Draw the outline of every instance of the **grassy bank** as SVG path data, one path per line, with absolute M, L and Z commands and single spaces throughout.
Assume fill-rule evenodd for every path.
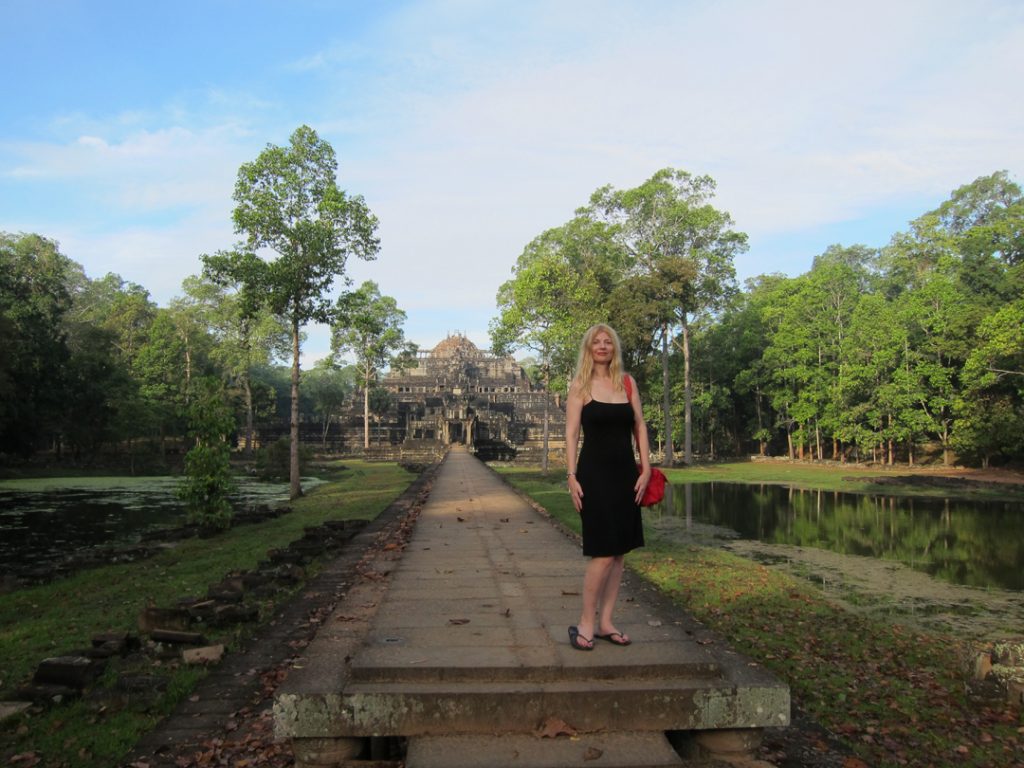
M 692 615 L 722 635 L 730 645 L 764 665 L 789 683 L 795 702 L 840 736 L 870 766 L 1010 766 L 1024 763 L 1024 737 L 1020 709 L 971 701 L 965 690 L 965 663 L 972 651 L 955 636 L 939 633 L 926 634 L 843 610 L 810 584 L 789 574 L 711 547 L 649 540 L 648 546 L 628 556 L 628 565 L 660 588 Z M 791 467 L 784 473 L 773 465 L 737 464 L 671 471 L 672 479 L 724 480 L 740 482 L 791 482 L 801 487 L 870 492 L 870 478 L 848 480 L 847 468 Z M 569 500 L 562 474 L 508 469 L 504 475 L 569 528 L 579 531 L 579 519 Z
M 673 469 L 669 471 L 675 482 L 707 482 L 714 481 L 748 483 L 784 484 L 802 488 L 896 496 L 960 497 L 970 499 L 1024 501 L 1024 483 L 975 482 L 976 471 L 943 468 L 938 466 L 918 467 L 857 464 L 815 464 L 807 462 L 771 460 L 726 462 Z M 1007 478 L 1020 476 L 1007 473 Z
M 342 464 L 326 465 L 317 474 L 329 481 L 292 503 L 293 512 L 270 521 L 236 528 L 212 538 L 187 540 L 172 549 L 142 562 L 95 568 L 49 584 L 0 595 L 0 690 L 10 690 L 29 677 L 41 659 L 90 645 L 91 636 L 104 632 L 134 632 L 140 610 L 150 601 L 158 606 L 174 605 L 181 596 L 205 594 L 207 586 L 229 572 L 253 569 L 271 547 L 282 547 L 303 536 L 303 529 L 332 519 L 374 519 L 415 477 L 396 465 L 346 461 Z M 0 762 L 6 763 L 15 753 L 36 752 L 43 758 L 39 765 L 108 768 L 147 730 L 186 696 L 204 672 L 169 664 L 137 671 L 167 675 L 168 689 L 157 706 L 147 711 L 121 710 L 113 713 L 81 701 L 3 723 L 0 733 Z M 229 649 L 258 629 L 252 625 L 240 625 L 236 628 L 203 632 L 212 643 L 225 643 Z M 274 606 L 287 598 L 288 593 L 280 593 L 260 605 L 260 617 L 268 617 Z M 109 669 L 106 676 L 111 681 L 120 669 Z M 306 575 L 315 574 L 315 565 Z

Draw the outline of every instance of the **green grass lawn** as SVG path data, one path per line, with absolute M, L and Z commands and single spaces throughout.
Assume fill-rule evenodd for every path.
M 0 691 L 9 691 L 29 677 L 41 659 L 88 646 L 93 635 L 104 632 L 135 632 L 140 611 L 149 602 L 161 607 L 175 605 L 179 597 L 205 594 L 208 585 L 220 580 L 227 572 L 253 569 L 271 547 L 283 547 L 302 537 L 304 528 L 339 519 L 372 519 L 385 509 L 416 477 L 396 465 L 348 461 L 325 466 L 319 474 L 329 481 L 292 503 L 293 512 L 259 524 L 239 526 L 212 538 L 186 540 L 176 547 L 144 561 L 87 570 L 52 583 L 0 595 Z M 0 764 L 6 764 L 13 754 L 37 751 L 43 760 L 39 765 L 108 768 L 148 729 L 190 691 L 203 674 L 202 670 L 166 664 L 157 671 L 168 674 L 169 688 L 158 708 L 150 712 L 101 712 L 83 702 L 57 707 L 44 714 L 12 719 L 0 725 Z M 203 632 L 211 642 L 232 646 L 258 629 L 251 624 L 232 629 Z M 260 605 L 260 617 L 268 617 L 274 606 L 289 597 L 285 592 Z M 306 575 L 315 574 L 315 565 Z
M 626 557 L 629 567 L 670 595 L 682 608 L 723 636 L 730 645 L 772 670 L 789 683 L 794 700 L 827 728 L 840 735 L 868 766 L 1012 766 L 1024 761 L 1024 722 L 1020 710 L 1007 705 L 971 701 L 965 690 L 966 664 L 972 649 L 953 635 L 920 633 L 892 623 L 869 619 L 839 608 L 811 584 L 783 572 L 712 547 L 656 541 Z M 728 464 L 670 471 L 671 480 L 695 479 L 746 482 L 792 482 L 803 487 L 865 492 L 862 481 L 846 481 L 846 468 L 780 467 L 751 464 Z M 566 526 L 579 532 L 579 515 L 574 511 L 560 471 L 545 476 L 534 469 L 502 468 L 504 476 Z

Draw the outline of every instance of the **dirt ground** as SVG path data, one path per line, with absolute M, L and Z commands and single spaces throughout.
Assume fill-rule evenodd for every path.
M 1020 639 L 1024 629 L 1024 593 L 997 589 L 983 589 L 949 584 L 896 562 L 802 547 L 768 544 L 755 541 L 720 539 L 723 547 L 737 554 L 760 561 L 811 580 L 833 600 L 849 610 L 927 630 L 949 631 L 965 639 L 983 642 L 1004 639 Z
M 728 532 L 705 525 L 696 535 L 705 543 L 714 543 L 740 555 L 792 573 L 812 581 L 832 599 L 849 610 L 927 630 L 948 631 L 966 639 L 983 643 L 1004 639 L 1021 639 L 1024 626 L 1024 592 L 954 585 L 937 579 L 898 562 L 832 552 L 819 549 L 736 539 Z M 1017 489 L 1024 486 L 1024 473 L 1015 470 L 930 466 L 907 469 L 904 474 L 879 476 L 885 482 L 936 488 L 971 488 L 1005 484 Z M 858 475 L 860 482 L 868 478 Z

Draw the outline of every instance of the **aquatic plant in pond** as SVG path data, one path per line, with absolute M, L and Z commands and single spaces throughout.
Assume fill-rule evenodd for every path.
M 952 583 L 974 586 L 1024 590 L 1024 504 L 1018 502 L 970 501 L 935 498 L 883 496 L 800 489 L 777 485 L 710 482 L 676 485 L 667 490 L 665 502 L 648 513 L 647 523 L 667 537 L 675 527 L 686 527 L 686 521 L 729 529 L 741 537 L 777 544 L 820 548 L 840 553 L 895 560 Z M 673 519 L 668 525 L 659 523 L 658 517 L 668 515 Z
M 23 480 L 0 481 L 0 572 L 10 569 L 12 565 L 29 563 L 42 566 L 59 561 L 81 550 L 105 544 L 130 544 L 138 541 L 143 534 L 158 528 L 175 527 L 185 523 L 186 509 L 177 494 L 182 480 L 177 477 L 94 477 L 90 478 L 42 478 Z M 230 498 L 235 510 L 263 504 L 274 505 L 288 501 L 288 485 L 284 483 L 268 483 L 240 477 L 237 489 Z M 314 478 L 304 478 L 304 490 L 318 485 L 320 481 Z

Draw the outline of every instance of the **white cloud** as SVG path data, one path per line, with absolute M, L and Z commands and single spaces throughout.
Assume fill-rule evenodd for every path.
M 153 300 L 165 307 L 172 297 L 181 295 L 181 284 L 184 278 L 202 271 L 200 255 L 229 247 L 234 240 L 228 218 L 201 214 L 184 219 L 166 227 L 129 227 L 105 233 L 88 232 L 77 228 L 52 228 L 52 236 L 60 242 L 62 252 L 83 265 L 90 278 L 99 278 L 109 272 L 119 274 L 123 279 L 140 284 L 149 291 Z
M 618 12 L 609 25 L 602 24 L 602 7 L 580 19 L 578 34 L 592 41 L 582 52 L 570 31 L 562 29 L 575 55 L 565 58 L 525 45 L 513 56 L 498 48 L 480 73 L 450 78 L 467 86 L 417 102 L 401 91 L 386 95 L 400 105 L 415 104 L 411 117 L 389 134 L 390 148 L 357 173 L 373 188 L 375 176 L 403 179 L 401 194 L 388 202 L 416 252 L 478 270 L 464 280 L 496 288 L 498 280 L 482 258 L 510 261 L 533 235 L 564 220 L 602 183 L 632 187 L 666 164 L 713 175 L 719 183 L 719 201 L 754 238 L 856 219 L 873 209 L 906 199 L 941 195 L 985 172 L 1023 166 L 1021 78 L 994 77 L 994 72 L 1020 72 L 1021 25 L 983 29 L 984 39 L 968 45 L 986 8 L 929 3 L 834 5 L 801 2 L 766 4 L 733 2 L 712 5 L 672 4 L 643 20 L 648 7 Z M 425 264 L 411 264 L 406 280 L 428 280 Z M 429 29 L 407 41 L 413 50 Z
M 7 149 L 21 160 L 5 174 L 11 178 L 81 185 L 86 200 L 99 195 L 106 206 L 116 206 L 113 216 L 164 210 L 175 207 L 200 208 L 206 206 L 219 206 L 230 199 L 241 153 L 237 137 L 231 128 L 217 128 L 200 133 L 174 126 L 152 131 L 136 131 L 117 141 L 95 135 L 81 135 L 66 143 L 40 142 L 24 143 Z
M 378 262 L 349 264 L 354 280 L 373 279 L 409 313 L 409 328 L 462 330 L 481 344 L 497 290 L 524 246 L 544 229 L 564 223 L 598 186 L 633 187 L 667 165 L 715 177 L 719 203 L 752 238 L 752 256 L 760 239 L 810 231 L 920 199 L 939 201 L 955 187 L 1003 167 L 1018 175 L 1024 168 L 1024 10 L 1011 4 L 991 2 L 758 3 L 734 0 L 720 3 L 420 3 L 384 10 L 366 38 L 333 43 L 281 67 L 313 97 L 294 104 L 284 90 L 248 93 L 213 84 L 205 94 L 173 94 L 160 112 L 141 112 L 127 104 L 113 117 L 66 115 L 54 130 L 66 139 L 2 146 L 9 161 L 0 183 L 54 184 L 79 199 L 80 212 L 38 212 L 31 223 L 61 239 L 69 256 L 83 262 L 91 274 L 114 270 L 145 285 L 159 298 L 176 294 L 181 278 L 199 268 L 195 255 L 231 245 L 231 194 L 236 171 L 268 142 L 282 144 L 295 124 L 310 123 L 338 150 L 341 187 L 363 196 L 381 221 L 382 251 Z M 809 267 L 805 265 L 752 263 L 766 271 Z

